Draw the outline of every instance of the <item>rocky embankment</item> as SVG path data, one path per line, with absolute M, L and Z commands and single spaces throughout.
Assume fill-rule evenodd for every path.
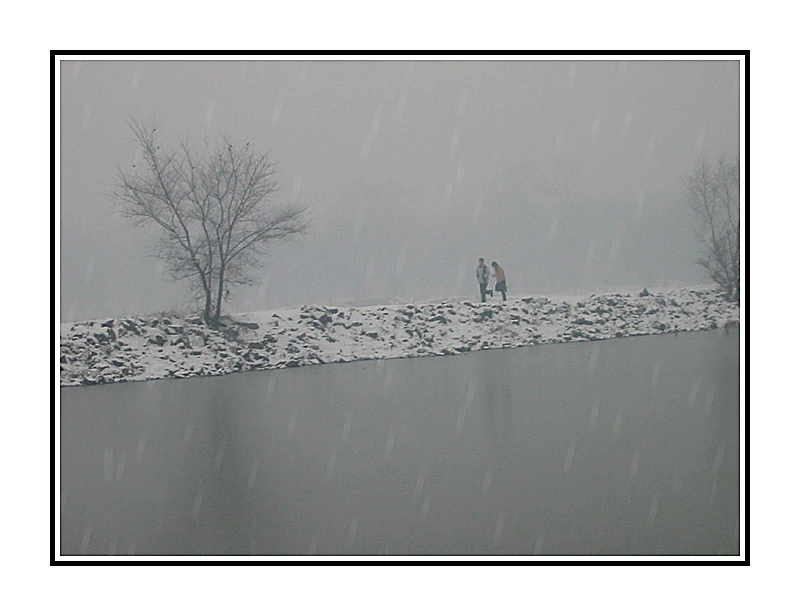
M 360 360 L 459 354 L 472 351 L 537 344 L 593 340 L 640 335 L 692 331 L 738 326 L 739 305 L 725 301 L 717 291 L 685 289 L 661 293 L 595 295 L 579 301 L 561 301 L 529 297 L 513 299 L 504 303 L 450 302 L 345 308 L 306 306 L 297 309 L 246 314 L 225 321 L 218 331 L 205 326 L 199 318 L 130 317 L 61 325 L 60 383 L 67 386 L 218 375 L 248 370 L 262 370 Z

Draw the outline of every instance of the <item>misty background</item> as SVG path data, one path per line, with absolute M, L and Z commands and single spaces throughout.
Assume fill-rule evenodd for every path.
M 158 120 L 161 139 L 169 143 L 186 136 L 199 145 L 224 133 L 257 151 L 268 150 L 277 164 L 282 200 L 308 204 L 314 223 L 310 233 L 289 244 L 276 244 L 256 287 L 237 288 L 226 312 L 268 309 L 309 303 L 364 304 L 478 295 L 474 272 L 479 255 L 505 266 L 511 295 L 572 293 L 647 286 L 680 286 L 708 282 L 695 262 L 698 253 L 682 183 L 698 156 L 736 155 L 739 149 L 739 62 L 707 61 L 86 61 L 61 63 L 60 137 L 61 321 L 143 313 L 187 305 L 185 287 L 164 280 L 159 262 L 148 255 L 152 238 L 117 215 L 111 196 L 116 168 L 131 168 L 137 151 L 126 122 L 127 116 Z

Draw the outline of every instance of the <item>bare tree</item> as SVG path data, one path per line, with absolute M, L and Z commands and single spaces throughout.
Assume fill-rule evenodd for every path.
M 696 219 L 695 231 L 702 247 L 702 256 L 698 262 L 708 273 L 712 280 L 724 290 L 729 300 L 738 302 L 740 291 L 740 225 L 739 158 L 729 160 L 723 157 L 719 159 L 716 166 L 712 166 L 706 158 L 701 158 L 697 163 L 692 173 L 685 181 L 691 205 Z
M 262 262 L 268 248 L 274 240 L 285 240 L 307 231 L 306 207 L 272 204 L 278 188 L 275 179 L 276 167 L 267 154 L 255 154 L 247 144 L 239 147 L 226 138 L 197 155 L 185 141 L 175 148 L 164 148 L 157 140 L 155 127 L 133 119 L 129 124 L 141 153 L 141 161 L 130 171 L 119 169 L 115 197 L 122 206 L 122 213 L 137 225 L 149 225 L 159 230 L 157 256 L 166 262 L 168 275 L 175 281 L 187 281 L 198 299 L 203 303 L 203 320 L 214 327 L 219 323 L 223 303 L 230 296 L 232 286 L 255 284 L 253 273 Z

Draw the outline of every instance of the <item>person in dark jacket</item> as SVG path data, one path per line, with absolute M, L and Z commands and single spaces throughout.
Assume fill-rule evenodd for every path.
M 490 275 L 489 268 L 486 266 L 483 258 L 479 258 L 478 265 L 476 269 L 476 275 L 480 290 L 481 302 L 486 302 L 486 293 L 493 294 L 491 290 L 487 291 Z
M 494 269 L 494 274 L 491 275 L 497 279 L 495 287 L 495 291 L 502 293 L 502 298 L 505 302 L 507 298 L 507 281 L 505 272 L 503 268 L 494 260 L 491 265 Z

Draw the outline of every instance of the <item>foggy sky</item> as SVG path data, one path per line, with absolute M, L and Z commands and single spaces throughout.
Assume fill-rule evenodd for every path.
M 277 164 L 282 200 L 308 204 L 314 223 L 310 233 L 291 244 L 276 245 L 256 287 L 236 289 L 229 311 L 257 310 L 310 303 L 347 304 L 478 295 L 473 271 L 479 256 L 502 263 L 508 275 L 510 295 L 560 293 L 642 286 L 672 286 L 705 282 L 696 261 L 696 246 L 681 182 L 698 156 L 735 155 L 739 147 L 738 62 L 462 61 L 264 61 L 90 61 L 61 63 L 61 195 L 61 321 L 145 313 L 186 304 L 184 288 L 164 280 L 157 261 L 148 256 L 149 238 L 117 216 L 110 196 L 116 168 L 130 169 L 136 152 L 125 117 L 156 118 L 165 141 L 187 136 L 198 144 L 224 133 L 257 151 L 268 150 Z

